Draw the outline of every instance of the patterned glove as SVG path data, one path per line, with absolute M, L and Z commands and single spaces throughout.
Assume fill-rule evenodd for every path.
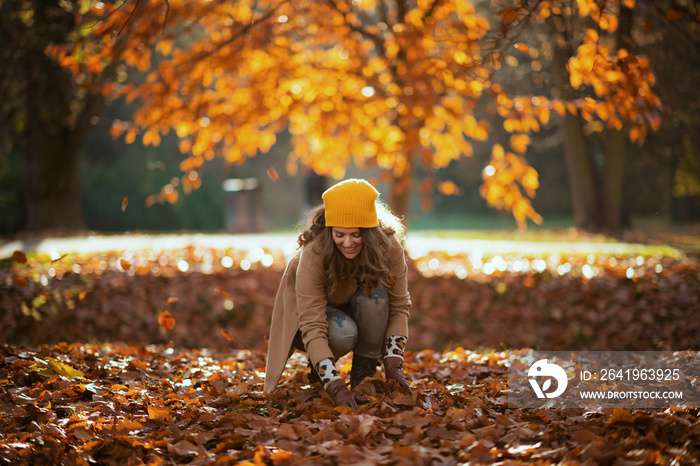
M 327 358 L 322 360 L 316 364 L 316 371 L 324 388 L 327 388 L 330 383 L 336 380 L 342 380 L 337 369 L 336 369 L 334 360 L 331 358 Z

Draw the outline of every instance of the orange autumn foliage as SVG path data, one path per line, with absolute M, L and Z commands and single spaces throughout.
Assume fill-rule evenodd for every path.
M 235 164 L 270 150 L 283 129 L 292 134 L 287 170 L 296 174 L 300 165 L 311 166 L 318 173 L 341 179 L 352 162 L 362 168 L 378 167 L 396 194 L 412 188 L 416 164 L 433 172 L 474 151 L 473 142 L 489 140 L 492 130 L 481 109 L 492 108 L 503 120 L 503 129 L 512 136 L 509 146 L 518 157 L 491 167 L 508 173 L 485 180 L 481 190 L 489 205 L 511 211 L 523 228 L 526 220 L 540 221 L 531 204 L 537 188 L 537 176 L 524 158 L 531 135 L 549 124 L 551 115 L 570 113 L 598 119 L 614 129 L 628 123 L 630 140 L 641 143 L 649 130 L 658 130 L 660 101 L 652 89 L 655 79 L 648 60 L 623 49 L 614 49 L 594 36 L 596 30 L 610 34 L 618 28 L 616 1 L 578 0 L 575 13 L 594 22 L 568 64 L 573 88 L 590 87 L 596 96 L 567 102 L 542 96 L 512 95 L 495 82 L 493 64 L 503 59 L 503 54 L 484 52 L 484 42 L 492 26 L 471 2 L 452 0 L 442 2 L 318 1 L 207 2 L 194 0 L 171 0 L 167 2 L 139 2 L 122 7 L 99 2 L 84 10 L 78 19 L 87 25 L 85 34 L 69 45 L 52 47 L 49 52 L 72 74 L 97 74 L 119 62 L 146 75 L 141 84 L 125 84 L 121 78 L 102 91 L 140 104 L 131 121 L 115 121 L 110 134 L 156 147 L 171 130 L 178 136 L 182 175 L 145 200 L 147 205 L 177 202 L 179 189 L 187 193 L 201 186 L 200 167 L 217 156 Z M 559 1 L 528 2 L 516 0 L 498 11 L 504 35 L 524 21 L 560 15 L 567 5 Z M 523 40 L 510 47 L 511 52 L 533 56 L 537 51 Z M 274 183 L 278 173 L 271 168 L 267 175 Z M 624 7 L 635 8 L 635 0 L 624 0 Z M 448 183 L 442 192 L 456 192 Z

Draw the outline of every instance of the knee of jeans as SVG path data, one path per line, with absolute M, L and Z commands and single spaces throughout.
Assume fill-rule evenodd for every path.
M 329 346 L 334 357 L 337 360 L 342 357 L 354 350 L 356 345 L 357 337 L 356 335 L 344 335 L 339 338 L 329 338 Z
M 353 350 L 357 341 L 358 331 L 356 323 L 346 314 L 338 310 L 327 310 L 328 322 L 328 338 L 329 346 L 336 360 Z

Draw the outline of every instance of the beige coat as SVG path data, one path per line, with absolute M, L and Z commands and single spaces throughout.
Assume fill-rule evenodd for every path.
M 333 357 L 327 338 L 327 329 L 326 306 L 340 306 L 349 302 L 357 290 L 357 285 L 354 279 L 348 279 L 340 283 L 333 295 L 326 295 L 323 285 L 323 269 L 320 255 L 314 252 L 314 244 L 311 243 L 298 251 L 288 264 L 279 286 L 274 305 L 269 338 L 264 391 L 272 392 L 278 384 L 287 361 L 293 352 L 292 342 L 298 330 L 301 330 L 302 338 L 310 359 L 314 365 L 324 359 Z M 408 319 L 411 302 L 407 287 L 407 268 L 404 251 L 397 239 L 387 258 L 397 278 L 395 286 L 387 290 L 389 298 L 389 317 L 386 336 L 397 335 L 408 337 Z

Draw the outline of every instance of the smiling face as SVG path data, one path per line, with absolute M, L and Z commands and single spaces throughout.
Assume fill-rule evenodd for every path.
M 332 227 L 332 237 L 334 242 L 345 258 L 349 259 L 353 259 L 359 255 L 362 247 L 362 236 L 359 228 L 348 228 Z

